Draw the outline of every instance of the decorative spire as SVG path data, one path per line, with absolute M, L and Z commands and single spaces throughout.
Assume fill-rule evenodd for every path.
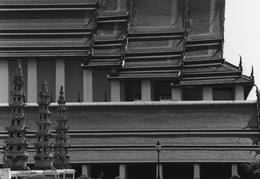
M 59 100 L 57 101 L 60 105 L 60 103 L 65 103 L 65 99 L 64 95 L 63 86 L 60 86 L 60 90 L 59 94 L 60 92 Z
M 12 96 L 12 103 L 11 101 L 10 105 L 12 108 L 10 117 L 11 123 L 10 127 L 6 127 L 6 129 L 8 133 L 8 137 L 5 141 L 6 146 L 4 146 L 4 148 L 3 167 L 10 168 L 12 169 L 10 170 L 29 170 L 29 167 L 27 166 L 28 156 L 27 151 L 28 141 L 26 138 L 26 134 L 28 130 L 28 128 L 25 124 L 26 117 L 24 113 L 24 109 L 26 106 L 24 102 L 25 97 L 25 93 L 23 91 L 23 86 L 22 71 L 21 62 L 19 59 L 18 63 L 18 67 L 16 68 L 15 75 L 13 83 L 14 85 L 14 89 L 11 94 Z
M 251 76 L 252 81 L 254 81 L 254 69 L 252 65 Z
M 56 128 L 56 134 L 57 132 L 56 138 L 56 142 L 54 145 L 55 152 L 54 155 L 54 159 L 53 163 L 54 167 L 58 169 L 71 168 L 70 164 L 70 156 L 68 153 L 68 149 L 69 145 L 67 142 L 68 138 L 67 132 L 69 128 L 66 124 L 67 122 L 67 117 L 66 115 L 67 107 L 65 107 L 66 100 L 65 100 L 63 88 L 61 85 L 59 100 L 57 101 L 59 106 L 58 109 L 58 110 L 60 114 L 59 118 L 57 120 L 58 125 Z
M 39 118 L 36 122 L 36 123 L 38 127 L 38 131 L 39 132 L 35 133 L 37 140 L 35 144 L 36 154 L 34 157 L 35 161 L 35 169 L 53 169 L 53 157 L 51 153 L 51 147 L 52 143 L 51 142 L 51 138 L 53 137 L 50 131 L 50 129 L 51 123 L 49 119 L 50 117 L 49 104 L 50 106 L 48 88 L 47 83 L 45 80 L 42 85 L 42 89 L 40 93 L 39 92 L 40 101 L 38 102 L 39 108 Z
M 242 73 L 243 70 L 242 61 L 242 57 L 243 56 L 239 55 L 240 56 L 239 69 Z
M 18 64 L 15 72 L 15 76 L 18 77 L 23 77 L 22 67 L 21 64 L 21 60 L 18 60 Z
M 24 84 L 23 79 L 23 73 L 21 64 L 21 60 L 18 60 L 17 67 L 15 73 L 15 75 L 13 83 L 15 85 L 20 85 Z

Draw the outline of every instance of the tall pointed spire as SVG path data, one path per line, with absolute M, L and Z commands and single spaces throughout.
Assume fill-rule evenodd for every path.
M 43 170 L 48 169 L 52 169 L 53 167 L 53 157 L 51 153 L 51 142 L 52 134 L 50 133 L 50 129 L 51 123 L 49 119 L 51 113 L 50 113 L 48 105 L 49 106 L 50 105 L 48 88 L 47 83 L 45 80 L 42 85 L 42 89 L 40 93 L 39 92 L 40 101 L 38 102 L 39 108 L 39 119 L 36 123 L 38 127 L 38 132 L 36 133 L 37 141 L 35 144 L 36 154 L 34 157 L 35 161 L 35 169 L 39 169 Z
M 19 59 L 18 64 L 18 66 L 15 72 L 15 78 L 13 82 L 14 86 L 14 92 L 13 90 L 11 94 L 12 96 L 12 101 L 9 105 L 13 108 L 12 109 L 10 117 L 11 121 L 11 125 L 9 127 L 5 127 L 8 132 L 8 139 L 5 140 L 6 146 L 3 148 L 5 148 L 3 161 L 3 166 L 9 168 L 13 170 L 29 170 L 29 167 L 27 165 L 28 156 L 27 151 L 28 141 L 26 138 L 26 132 L 28 131 L 28 127 L 25 126 L 25 121 L 26 117 L 24 113 L 25 104 L 24 102 L 25 94 L 23 91 L 23 84 L 24 84 L 22 76 L 23 76 L 22 71 L 21 62 Z
M 65 99 L 63 88 L 61 85 L 59 100 L 57 101 L 59 106 L 58 109 L 58 110 L 60 114 L 59 118 L 57 119 L 58 127 L 56 127 L 57 136 L 56 137 L 56 142 L 54 146 L 55 150 L 54 157 L 54 167 L 56 168 L 63 169 L 67 169 L 72 167 L 69 165 L 70 161 L 70 156 L 68 153 L 68 148 L 69 146 L 67 142 L 68 138 L 67 132 L 69 128 L 69 127 L 66 126 L 67 119 L 66 110 L 67 112 L 67 107 L 65 107 L 66 100 Z
M 239 69 L 242 73 L 243 70 L 242 61 L 242 56 L 240 55 L 239 68 Z

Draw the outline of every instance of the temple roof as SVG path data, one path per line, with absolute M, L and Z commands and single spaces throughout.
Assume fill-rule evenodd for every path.
M 195 3 L 178 1 L 159 3 L 155 1 L 149 1 L 149 7 L 147 0 L 132 2 L 124 1 L 119 4 L 112 1 L 104 3 L 94 0 L 86 2 L 82 0 L 47 1 L 39 0 L 9 1 L 3 0 L 0 6 L 0 12 L 5 18 L 0 29 L 0 58 L 15 59 L 19 58 L 23 59 L 36 58 L 46 59 L 67 58 L 83 59 L 82 67 L 93 69 L 114 69 L 108 76 L 108 80 L 166 80 L 174 83 L 174 87 L 184 87 L 202 84 L 213 85 L 218 83 L 229 84 L 241 84 L 250 90 L 254 83 L 253 77 L 247 77 L 242 74 L 242 68 L 233 66 L 225 61 L 223 57 L 224 30 L 223 26 L 224 22 L 224 1 L 217 1 L 213 4 L 208 1 Z
M 79 162 L 86 163 L 112 162 L 119 163 L 125 162 L 129 163 L 134 162 L 155 162 L 156 156 L 155 144 L 159 139 L 162 146 L 162 162 L 239 162 L 252 161 L 259 158 L 259 147 L 251 145 L 258 142 L 259 134 L 257 112 L 257 105 L 255 101 L 217 101 L 207 102 L 200 101 L 196 102 L 157 102 L 97 103 L 88 103 L 80 105 L 73 105 L 67 104 L 70 110 L 66 114 L 74 118 L 66 122 L 70 128 L 67 133 L 70 137 L 69 142 L 69 152 L 71 156 L 71 163 Z M 36 139 L 34 135 L 36 125 L 32 119 L 27 121 L 30 130 L 27 136 L 31 142 L 28 148 L 30 156 L 28 161 L 33 162 L 33 158 L 34 148 L 33 144 Z M 8 122 L 6 119 L 8 116 L 9 107 L 1 107 L 0 124 L 0 131 L 5 131 L 3 126 L 7 126 Z M 37 106 L 27 106 L 27 116 L 31 119 L 37 118 Z M 60 113 L 56 112 L 52 114 L 52 119 L 58 118 Z M 51 132 L 55 135 L 55 125 L 51 125 Z M 1 132 L 0 139 L 3 140 L 6 133 Z M 51 110 L 56 108 L 58 104 L 49 106 Z

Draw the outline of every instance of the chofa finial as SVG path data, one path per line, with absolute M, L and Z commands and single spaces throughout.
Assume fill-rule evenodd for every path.
M 242 57 L 243 56 L 239 55 L 240 57 L 239 66 L 239 70 L 242 71 L 243 71 L 242 61 Z
M 254 69 L 252 65 L 251 76 L 251 78 L 254 82 Z

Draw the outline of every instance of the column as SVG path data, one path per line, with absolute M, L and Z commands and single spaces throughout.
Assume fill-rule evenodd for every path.
M 82 167 L 82 175 L 84 175 L 90 177 L 91 177 L 91 166 L 86 164 L 83 164 Z
M 194 179 L 198 178 L 199 179 L 200 177 L 200 164 L 194 164 L 194 178 L 193 176 Z
M 161 164 L 159 164 L 160 172 L 159 170 L 160 179 L 163 179 L 163 165 Z M 157 179 L 158 175 L 158 163 L 156 166 L 156 179 Z
M 120 81 L 111 81 L 111 102 L 120 102 Z
M 181 101 L 182 100 L 182 96 L 181 89 L 177 88 L 173 88 L 171 91 L 172 95 L 172 100 L 175 101 Z
M 5 169 L 0 169 L 0 174 L 1 178 L 6 179 L 11 179 L 11 172 L 10 168 L 3 168 Z
M 144 101 L 151 101 L 151 82 L 149 81 L 142 81 L 141 84 L 141 100 Z
M 65 90 L 65 94 L 66 94 L 65 83 L 65 61 L 62 59 L 57 59 L 56 62 L 56 80 L 55 84 L 56 82 L 55 91 L 55 101 L 57 101 L 59 97 L 60 86 L 63 86 Z
M 242 86 L 236 86 L 235 89 L 235 100 L 244 100 L 244 87 Z
M 93 102 L 93 77 L 92 70 L 90 69 L 83 69 L 83 102 Z
M 8 60 L 0 60 L 0 103 L 8 103 L 9 101 L 9 69 Z
M 119 167 L 119 177 L 122 179 L 127 179 L 127 165 L 123 164 L 120 164 Z
M 231 167 L 231 176 L 239 174 L 238 173 L 238 168 L 237 164 L 232 164 Z
M 36 103 L 37 101 L 37 61 L 35 60 L 28 60 L 28 66 L 27 83 L 27 102 L 30 103 Z
M 213 91 L 212 87 L 204 87 L 203 90 L 203 100 L 213 100 Z

